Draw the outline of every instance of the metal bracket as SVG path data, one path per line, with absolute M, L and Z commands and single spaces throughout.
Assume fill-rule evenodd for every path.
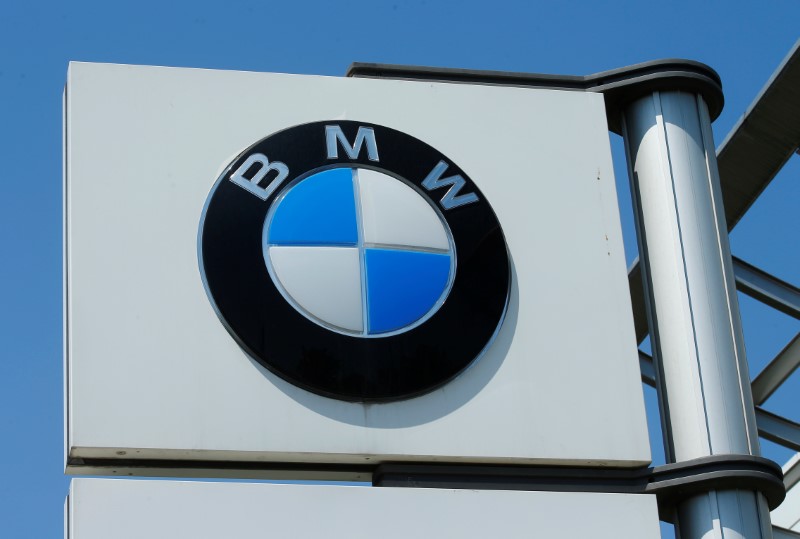
M 771 510 L 780 505 L 786 495 L 781 468 L 775 463 L 765 458 L 739 455 L 719 455 L 648 468 L 630 468 L 542 466 L 521 467 L 515 466 L 458 465 L 444 464 L 381 464 L 373 471 L 373 485 L 381 487 L 405 487 L 576 492 L 650 494 L 657 496 L 660 519 L 672 522 L 676 505 L 689 497 L 708 491 L 737 489 L 762 492 Z
M 347 77 L 411 80 L 552 89 L 594 92 L 604 94 L 609 130 L 621 135 L 621 108 L 632 100 L 659 90 L 683 90 L 701 95 L 707 104 L 712 122 L 721 113 L 724 103 L 720 77 L 712 68 L 699 62 L 680 59 L 666 59 L 646 62 L 585 76 L 579 76 L 446 68 L 355 62 L 347 69 Z
M 748 490 L 761 492 L 767 501 L 770 510 L 774 509 L 782 503 L 786 495 L 781 468 L 773 461 L 760 457 L 737 455 L 718 455 L 651 468 L 650 480 L 644 492 L 654 494 L 658 497 L 659 513 L 662 520 L 671 521 L 676 506 L 682 501 L 692 496 L 714 490 Z

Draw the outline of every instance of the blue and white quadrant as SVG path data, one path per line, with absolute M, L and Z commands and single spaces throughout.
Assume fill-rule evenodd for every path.
M 446 298 L 455 274 L 455 253 L 449 229 L 436 209 L 410 186 L 393 177 L 370 169 L 358 168 L 336 168 L 314 174 L 291 187 L 273 207 L 265 223 L 263 234 L 264 255 L 271 277 L 289 302 L 304 315 L 322 326 L 347 334 L 362 336 L 379 336 L 399 333 L 414 327 L 432 315 Z

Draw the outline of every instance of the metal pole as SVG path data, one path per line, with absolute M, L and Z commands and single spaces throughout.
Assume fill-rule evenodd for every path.
M 704 99 L 695 93 L 661 90 L 632 101 L 623 109 L 623 135 L 625 140 L 636 216 L 660 406 L 668 461 L 677 462 L 714 455 L 734 454 L 759 456 L 760 452 L 724 212 L 709 113 Z M 691 497 L 679 504 L 676 516 L 677 535 L 683 539 L 716 538 L 772 538 L 767 504 L 762 494 L 749 490 L 717 490 Z

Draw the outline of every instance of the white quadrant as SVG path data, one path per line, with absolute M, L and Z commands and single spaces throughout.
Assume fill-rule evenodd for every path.
M 424 198 L 403 182 L 382 173 L 367 169 L 359 168 L 357 172 L 364 240 L 368 244 L 375 244 L 429 248 L 444 250 L 449 250 L 450 246 L 445 228 L 436 212 Z
M 318 319 L 342 329 L 358 332 L 363 331 L 361 272 L 358 248 L 318 247 L 270 246 L 269 257 L 275 276 L 296 305 Z

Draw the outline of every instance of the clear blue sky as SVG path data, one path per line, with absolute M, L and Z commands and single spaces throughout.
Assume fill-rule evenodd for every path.
M 658 58 L 681 57 L 706 62 L 722 75 L 727 104 L 713 131 L 719 144 L 800 35 L 800 4 L 795 0 L 776 0 L 772 2 L 694 2 L 442 1 L 310 1 L 212 2 L 203 1 L 63 2 L 3 0 L 0 4 L 0 296 L 0 454 L 3 465 L 0 498 L 0 529 L 5 537 L 24 538 L 62 537 L 62 507 L 69 482 L 62 476 L 62 318 L 61 97 L 69 60 L 332 75 L 342 75 L 351 61 L 364 61 L 568 74 L 585 74 Z M 800 254 L 797 239 L 800 192 L 800 157 L 795 156 L 732 235 L 733 253 L 794 283 L 800 283 Z M 796 321 L 744 298 L 742 305 L 748 351 L 753 371 L 762 366 L 800 329 Z M 621 141 L 614 135 L 612 141 L 622 202 L 624 230 L 630 260 L 635 249 Z M 768 402 L 768 408 L 800 420 L 798 374 Z M 764 454 L 782 463 L 791 453 L 767 443 Z M 654 459 L 663 461 L 655 432 Z M 653 404 L 652 391 L 647 391 L 649 407 Z

